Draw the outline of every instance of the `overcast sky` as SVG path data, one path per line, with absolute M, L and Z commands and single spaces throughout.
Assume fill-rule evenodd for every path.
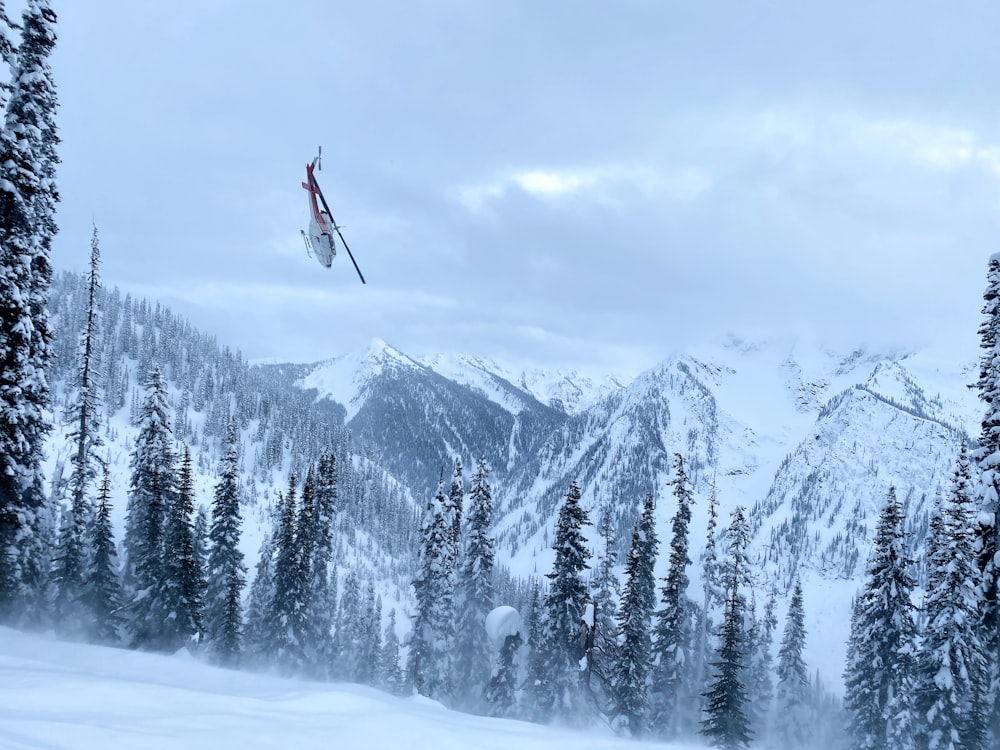
M 479 0 L 420 1 L 78 0 L 57 3 L 60 39 L 53 64 L 61 101 L 60 234 L 52 252 L 56 269 L 84 269 L 93 220 L 100 229 L 104 283 L 161 300 L 251 359 L 320 361 L 382 338 L 410 354 L 456 351 L 534 363 L 572 363 L 633 371 L 694 343 L 733 333 L 754 336 L 796 329 L 839 345 L 952 343 L 974 360 L 987 258 L 1000 248 L 1000 6 L 994 2 L 731 2 Z M 306 255 L 299 232 L 308 220 L 303 167 L 323 144 L 321 185 L 369 283 L 363 287 L 343 253 L 328 271 Z

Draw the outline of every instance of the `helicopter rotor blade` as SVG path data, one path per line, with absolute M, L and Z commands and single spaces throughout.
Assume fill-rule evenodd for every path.
M 320 187 L 314 176 L 313 181 L 321 202 L 325 211 L 329 215 L 335 229 L 357 272 L 360 279 L 363 284 L 367 283 L 361 271 L 340 230 L 332 216 L 331 212 Z
M 336 231 L 356 270 L 362 283 L 366 285 L 366 281 L 355 260 L 353 255 L 348 246 L 338 226 L 336 227 Z

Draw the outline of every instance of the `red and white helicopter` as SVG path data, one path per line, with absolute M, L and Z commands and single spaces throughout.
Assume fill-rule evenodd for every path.
M 314 172 L 321 169 L 321 146 L 318 154 L 306 168 L 307 180 L 301 185 L 309 194 L 310 221 L 308 232 L 302 229 L 302 234 L 308 253 L 323 266 L 329 269 L 336 254 L 336 244 L 334 238 L 334 231 L 347 252 L 362 282 L 367 283 L 338 227 L 334 220 L 326 200 L 316 180 Z

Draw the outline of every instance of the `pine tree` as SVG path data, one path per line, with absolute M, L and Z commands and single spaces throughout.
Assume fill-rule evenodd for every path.
M 454 469 L 445 506 L 445 512 L 450 521 L 450 529 L 449 542 L 452 548 L 451 553 L 456 561 L 460 558 L 461 533 L 464 502 L 463 466 L 460 457 L 456 455 Z
M 777 658 L 776 712 L 781 718 L 779 733 L 786 748 L 809 747 L 811 739 L 811 724 L 809 714 L 809 677 L 802 655 L 806 636 L 801 582 L 797 580 L 791 596 L 784 630 Z
M 132 646 L 147 649 L 169 649 L 173 644 L 164 638 L 164 626 L 170 614 L 165 594 L 168 580 L 164 557 L 164 544 L 168 513 L 173 506 L 176 492 L 175 461 L 167 405 L 166 389 L 158 369 L 153 369 L 146 384 L 146 394 L 139 413 L 139 431 L 131 458 L 131 473 L 124 543 L 127 592 L 131 598 L 129 605 L 129 625 Z
M 462 563 L 457 599 L 458 633 L 457 649 L 458 675 L 457 695 L 466 697 L 460 703 L 473 709 L 490 677 L 491 649 L 486 637 L 485 626 L 486 616 L 494 608 L 495 541 L 491 534 L 494 510 L 491 487 L 488 482 L 489 471 L 485 458 L 480 457 L 472 482 L 469 497 L 469 511 L 467 517 L 466 548 Z
M 301 577 L 300 554 L 296 532 L 298 513 L 296 478 L 293 474 L 289 480 L 288 490 L 281 499 L 277 528 L 274 538 L 275 549 L 274 568 L 274 588 L 268 614 L 270 646 L 275 664 L 288 674 L 301 671 L 304 665 L 304 646 L 301 637 L 305 630 L 303 599 L 304 582 Z
M 928 581 L 925 602 L 926 625 L 916 667 L 917 714 L 922 720 L 915 728 L 925 739 L 925 750 L 983 750 L 988 746 L 986 709 L 988 662 L 979 627 L 975 528 L 969 460 L 963 440 L 953 478 L 951 492 L 947 498 L 937 497 L 937 506 L 930 519 L 927 546 Z M 851 640 L 854 651 L 860 651 L 858 644 Z
M 852 730 L 855 747 L 861 750 L 889 747 L 903 749 L 907 744 L 898 738 L 911 736 L 914 712 L 911 700 L 914 688 L 914 655 L 916 644 L 915 608 L 910 598 L 916 584 L 911 572 L 912 564 L 904 545 L 904 514 L 894 487 L 890 487 L 886 504 L 881 514 L 872 552 L 868 562 L 864 589 L 855 603 L 847 667 L 845 671 L 846 705 L 853 717 Z
M 1000 597 L 1000 252 L 989 259 L 983 311 L 985 318 L 979 329 L 982 350 L 979 379 L 976 384 L 980 398 L 987 406 L 982 420 L 979 447 L 973 454 L 981 473 L 979 492 L 980 511 L 976 520 L 976 553 L 980 578 L 980 637 L 989 659 L 989 685 L 986 710 L 990 740 L 994 746 L 1000 744 L 1000 606 L 997 601 Z
M 388 616 L 387 623 L 383 632 L 382 647 L 379 659 L 379 669 L 380 677 L 378 683 L 380 687 L 390 693 L 397 694 L 401 693 L 403 680 L 400 665 L 400 641 L 396 629 L 396 609 L 390 609 Z
M 588 599 L 587 587 L 583 575 L 589 568 L 587 562 L 591 556 L 582 528 L 590 523 L 588 515 L 580 504 L 581 494 L 578 484 L 573 480 L 564 498 L 557 518 L 553 546 L 555 557 L 552 572 L 548 575 L 550 586 L 543 605 L 543 616 L 540 648 L 545 665 L 543 681 L 536 688 L 536 698 L 539 710 L 544 714 L 569 723 L 577 723 L 582 719 L 583 699 L 580 681 L 581 661 L 585 652 L 585 644 L 581 643 L 581 624 Z
M 189 643 L 197 643 L 200 639 L 203 629 L 204 602 L 202 596 L 204 573 L 200 566 L 195 544 L 194 527 L 194 502 L 193 469 L 188 445 L 183 445 L 177 488 L 168 511 L 164 537 L 163 565 L 165 578 L 163 592 L 167 618 L 163 625 L 164 645 L 172 651 Z
M 122 601 L 121 583 L 118 572 L 118 561 L 111 517 L 111 483 L 109 467 L 105 462 L 97 499 L 97 511 L 88 536 L 89 547 L 94 551 L 85 583 L 85 601 L 93 618 L 92 635 L 98 642 L 109 645 L 117 645 L 121 640 L 124 620 L 121 609 Z
M 763 616 L 756 624 L 754 641 L 749 644 L 751 650 L 749 659 L 747 689 L 752 699 L 751 710 L 751 729 L 754 737 L 759 740 L 766 740 L 770 730 L 770 718 L 774 693 L 774 686 L 772 677 L 773 665 L 773 657 L 772 652 L 775 632 L 777 627 L 776 608 L 776 592 L 772 589 L 764 608 Z
M 15 57 L 6 38 L 0 46 L 6 64 L 15 61 L 12 86 L 4 91 L 6 114 L 4 127 L 0 129 L 0 328 L 0 545 L 0 620 L 40 618 L 47 581 L 48 551 L 44 548 L 45 522 L 42 467 L 44 438 L 51 428 L 47 414 L 50 393 L 45 371 L 51 359 L 49 320 L 46 304 L 52 275 L 48 252 L 56 229 L 53 218 L 57 195 L 54 177 L 58 139 L 54 122 L 57 98 L 48 60 L 54 47 L 56 16 L 46 0 L 28 0 L 22 17 L 21 40 Z M 0 8 L 3 27 L 11 25 Z
M 620 585 L 616 571 L 618 542 L 615 532 L 614 515 L 609 502 L 602 509 L 598 529 L 601 546 L 594 568 L 594 574 L 590 583 L 591 599 L 594 609 L 594 621 L 593 646 L 588 656 L 589 675 L 585 676 L 595 704 L 602 713 L 612 713 L 614 704 L 614 679 L 615 665 L 618 658 L 618 627 L 616 617 L 620 596 Z
M 526 672 L 519 715 L 529 720 L 539 722 L 546 721 L 550 717 L 545 714 L 547 698 L 546 652 L 542 641 L 543 627 L 543 618 L 541 592 L 537 579 L 533 579 L 531 584 L 527 625 L 527 638 L 529 649 L 526 666 Z
M 708 502 L 708 520 L 706 530 L 706 543 L 700 558 L 702 573 L 702 614 L 696 634 L 694 649 L 694 663 L 692 679 L 694 685 L 704 685 L 707 681 L 707 663 L 711 656 L 711 640 L 714 614 L 724 605 L 724 586 L 720 579 L 721 571 L 719 562 L 716 536 L 718 513 L 718 500 L 714 480 Z
M 357 571 L 349 570 L 345 578 L 338 610 L 336 630 L 336 647 L 338 655 L 338 676 L 342 679 L 357 683 L 364 683 L 367 666 L 365 650 L 367 645 L 365 629 L 366 607 Z
M 380 628 L 382 609 L 381 598 L 376 595 L 373 581 L 369 579 L 366 584 L 357 618 L 357 632 L 358 652 L 360 656 L 357 675 L 354 680 L 360 684 L 373 685 L 377 677 L 376 672 L 377 661 L 381 644 L 381 637 Z
M 308 630 L 306 638 L 306 658 L 313 674 L 321 677 L 328 674 L 334 660 L 333 627 L 337 604 L 335 587 L 331 585 L 333 562 L 333 530 L 337 500 L 337 466 L 334 454 L 325 450 L 317 464 L 312 492 L 311 555 L 309 591 L 306 622 Z
M 730 527 L 727 531 L 727 558 L 722 579 L 726 585 L 726 594 L 719 646 L 713 666 L 716 675 L 704 695 L 706 702 L 701 731 L 715 747 L 731 750 L 748 746 L 752 735 L 747 710 L 749 698 L 743 681 L 745 652 L 744 621 L 746 601 L 741 589 L 749 582 L 749 567 L 747 557 L 749 532 L 742 507 L 737 507 L 732 514 Z
M 210 529 L 209 512 L 204 504 L 199 504 L 195 512 L 192 530 L 194 549 L 195 571 L 197 575 L 196 584 L 197 588 L 196 593 L 197 600 L 202 603 L 202 632 L 201 639 L 204 640 L 204 621 L 206 614 L 204 608 L 207 604 L 208 586 L 208 566 L 210 550 L 210 540 L 209 535 Z
M 206 620 L 205 625 L 208 648 L 213 658 L 220 664 L 232 666 L 239 662 L 242 645 L 243 617 L 241 598 L 246 581 L 246 569 L 240 543 L 242 520 L 240 505 L 238 430 L 234 420 L 229 426 L 223 446 L 223 453 L 219 466 L 219 478 L 215 487 L 209 536 L 211 542 L 207 568 Z
M 84 581 L 89 563 L 86 539 L 93 512 L 88 490 L 97 475 L 98 465 L 96 450 L 103 444 L 97 424 L 100 405 L 97 362 L 98 330 L 97 296 L 100 288 L 98 271 L 100 260 L 98 236 L 95 226 L 91 244 L 90 268 L 87 278 L 88 303 L 85 326 L 80 338 L 78 354 L 79 366 L 76 376 L 76 399 L 66 413 L 66 419 L 71 428 L 68 438 L 74 447 L 70 458 L 72 468 L 69 481 L 70 505 L 64 523 L 54 575 L 56 589 L 55 620 L 64 633 L 73 632 L 66 627 L 74 622 L 81 626 L 84 615 L 82 603 Z
M 647 493 L 643 513 L 633 533 L 626 569 L 626 581 L 617 616 L 621 643 L 616 664 L 614 687 L 616 702 L 614 725 L 620 731 L 625 731 L 634 736 L 646 734 L 649 711 L 647 688 L 652 664 L 651 619 L 656 603 L 656 593 L 654 571 L 658 542 L 655 533 L 654 502 L 652 493 Z
M 751 588 L 750 597 L 743 620 L 743 670 L 741 678 L 750 699 L 747 706 L 747 716 L 752 736 L 759 740 L 757 729 L 761 724 L 763 719 L 756 701 L 755 683 L 759 675 L 754 671 L 755 664 L 759 659 L 757 652 L 760 645 L 760 634 L 761 624 L 757 615 L 756 592 Z
M 296 574 L 297 586 L 297 607 L 301 610 L 301 614 L 293 620 L 296 629 L 294 635 L 296 642 L 300 644 L 301 656 L 301 665 L 307 675 L 317 678 L 324 678 L 327 665 L 321 653 L 322 643 L 314 641 L 315 632 L 309 620 L 309 615 L 312 608 L 312 600 L 314 577 L 314 568 L 313 561 L 315 549 L 316 530 L 315 521 L 316 512 L 315 497 L 315 468 L 309 465 L 302 487 L 295 523 L 295 549 L 297 568 Z
M 674 737 L 681 731 L 683 722 L 682 715 L 688 697 L 691 662 L 690 646 L 692 639 L 692 609 L 687 593 L 689 582 L 687 570 L 692 561 L 689 556 L 689 529 L 693 496 L 682 455 L 674 454 L 674 465 L 673 493 L 677 501 L 677 509 L 673 517 L 668 572 L 661 590 L 661 608 L 657 611 L 653 640 L 654 667 L 650 692 L 651 714 L 651 728 L 661 736 Z
M 412 684 L 419 694 L 449 703 L 452 697 L 454 674 L 451 667 L 454 638 L 454 591 L 455 561 L 452 556 L 453 516 L 448 513 L 448 499 L 444 493 L 442 478 L 433 499 L 427 505 L 421 526 L 422 538 L 419 573 L 413 584 L 416 597 L 416 609 L 410 643 L 408 670 Z
M 247 603 L 247 612 L 243 643 L 244 647 L 243 652 L 252 656 L 257 663 L 262 664 L 271 662 L 271 635 L 273 619 L 271 606 L 274 598 L 274 561 L 275 549 L 271 534 L 266 534 L 262 540 L 254 576 Z

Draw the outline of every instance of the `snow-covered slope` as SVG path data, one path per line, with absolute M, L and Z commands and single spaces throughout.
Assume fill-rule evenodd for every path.
M 621 389 L 631 378 L 627 376 L 611 374 L 591 375 L 575 370 L 566 371 L 537 368 L 522 368 L 501 364 L 493 360 L 455 354 L 437 354 L 418 358 L 421 362 L 445 377 L 479 392 L 516 413 L 523 409 L 525 394 L 541 403 L 571 415 L 579 414 L 607 395 Z
M 68 643 L 0 627 L 0 747 L 72 750 L 106 750 L 113 747 L 134 750 L 296 749 L 387 750 L 404 747 L 408 750 L 507 750 L 514 745 L 520 750 L 622 750 L 635 747 L 631 740 L 612 737 L 609 730 L 567 731 L 518 721 L 486 718 L 450 711 L 424 697 L 399 698 L 362 686 L 311 682 L 210 667 L 184 653 L 172 657 Z M 685 746 L 652 744 L 648 746 L 684 750 Z
M 297 382 L 298 386 L 306 390 L 315 389 L 321 398 L 327 398 L 344 406 L 346 410 L 345 421 L 350 421 L 358 412 L 372 392 L 374 385 L 383 374 L 393 374 L 405 369 L 419 369 L 423 366 L 381 340 L 375 338 L 367 348 L 337 357 L 310 367 L 308 373 Z

